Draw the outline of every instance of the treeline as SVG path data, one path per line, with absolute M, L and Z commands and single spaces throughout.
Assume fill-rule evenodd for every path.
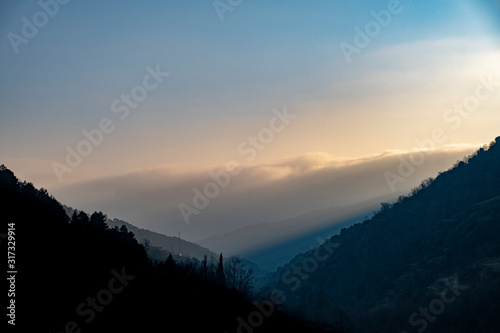
M 156 271 L 163 275 L 166 275 L 173 271 L 181 271 L 185 274 L 191 274 L 195 275 L 209 283 L 219 286 L 225 287 L 236 292 L 248 299 L 252 297 L 252 291 L 254 287 L 254 272 L 252 268 L 247 268 L 239 256 L 235 255 L 230 257 L 225 261 L 221 253 L 217 263 L 213 255 L 209 260 L 206 254 L 202 262 L 194 258 L 184 258 L 177 256 L 178 260 L 175 260 L 171 253 L 164 262 L 158 261 L 153 261 L 153 265 Z
M 206 254 L 201 262 L 195 258 L 176 255 L 176 258 L 170 253 L 165 261 L 150 260 L 153 269 L 160 274 L 165 275 L 172 273 L 174 271 L 182 271 L 186 274 L 193 274 L 206 281 L 215 285 L 226 287 L 239 293 L 249 299 L 252 295 L 254 277 L 252 268 L 247 268 L 240 257 L 236 255 L 230 256 L 225 262 L 221 253 L 218 261 L 211 255 L 210 260 Z M 122 242 L 135 247 L 142 246 L 146 254 L 150 249 L 150 242 L 146 239 L 139 245 L 133 232 L 129 231 L 125 225 L 110 228 L 106 222 L 108 218 L 103 212 L 95 212 L 90 215 L 82 211 L 74 210 L 72 216 L 69 221 L 71 227 L 75 232 L 80 233 L 86 231 L 92 231 Z M 44 189 L 43 194 L 47 194 Z M 29 187 L 33 187 L 31 183 Z

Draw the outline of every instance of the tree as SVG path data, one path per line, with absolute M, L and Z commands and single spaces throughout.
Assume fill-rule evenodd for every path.
M 15 176 L 13 172 L 8 169 L 7 169 L 4 164 L 0 165 L 0 189 L 2 189 L 10 191 L 18 191 L 19 189 L 18 184 L 18 180 Z
M 70 221 L 72 223 L 76 222 L 78 219 L 78 215 L 76 210 L 74 210 L 71 218 Z
M 108 227 L 106 223 L 107 217 L 104 213 L 100 212 L 95 212 L 91 215 L 90 220 L 90 226 L 96 230 L 99 231 L 105 231 L 109 228 Z
M 177 268 L 177 264 L 173 258 L 171 253 L 170 253 L 166 260 L 165 264 L 168 271 L 169 270 L 173 270 L 176 266 Z
M 82 229 L 83 229 L 89 226 L 89 218 L 87 214 L 86 213 L 82 211 L 78 212 L 77 210 L 74 210 L 72 216 L 70 220 L 71 225 L 77 228 Z
M 231 256 L 228 260 L 225 266 L 225 269 L 227 285 L 230 288 L 238 291 L 244 295 L 249 295 L 252 288 L 253 276 L 253 268 L 246 269 L 244 264 L 239 256 Z
M 145 239 L 147 238 L 143 239 L 143 246 L 147 254 L 148 250 L 149 251 L 151 243 L 149 240 L 150 239 Z
M 394 204 L 383 202 L 382 201 L 381 206 L 380 212 L 384 212 L 389 210 L 393 205 Z
M 200 272 L 201 276 L 205 279 L 207 279 L 208 275 L 207 268 L 207 255 L 204 255 L 204 260 L 203 258 L 202 264 L 200 270 Z
M 224 270 L 223 258 L 222 253 L 220 255 L 218 267 L 216 273 L 216 284 L 222 286 L 226 287 L 226 280 Z
M 90 221 L 88 216 L 85 212 L 81 211 L 80 212 L 78 215 L 78 219 L 82 224 L 87 225 Z

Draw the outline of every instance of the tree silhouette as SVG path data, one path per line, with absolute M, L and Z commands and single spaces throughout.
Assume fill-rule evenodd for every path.
M 149 239 L 144 238 L 143 241 L 143 245 L 146 252 L 147 254 L 150 248 L 151 244 L 151 242 L 149 240 Z
M 207 255 L 204 255 L 204 259 L 203 259 L 200 271 L 202 278 L 206 279 L 208 278 L 207 265 Z
M 77 224 L 79 223 L 77 211 L 75 210 L 74 210 L 71 218 L 70 221 L 71 224 Z
M 88 216 L 85 212 L 81 211 L 78 215 L 78 220 L 79 220 L 81 224 L 88 225 L 90 221 Z
M 253 274 L 253 269 L 245 269 L 245 266 L 239 256 L 232 256 L 226 261 L 225 268 L 225 273 L 226 277 L 227 287 L 238 291 L 244 295 L 249 295 L 252 288 Z
M 173 270 L 177 265 L 177 264 L 173 258 L 171 253 L 170 253 L 166 260 L 165 265 L 167 270 Z
M 82 230 L 88 228 L 89 226 L 89 219 L 88 215 L 84 212 L 82 211 L 78 212 L 77 210 L 74 210 L 72 216 L 70 220 L 70 225 L 78 230 Z
M 103 232 L 107 230 L 108 228 L 107 224 L 106 223 L 107 217 L 104 213 L 100 212 L 95 212 L 91 215 L 90 220 L 90 227 L 96 230 L 97 231 Z
M 226 287 L 226 280 L 224 270 L 223 259 L 222 252 L 220 255 L 219 262 L 216 273 L 216 284 L 222 286 Z

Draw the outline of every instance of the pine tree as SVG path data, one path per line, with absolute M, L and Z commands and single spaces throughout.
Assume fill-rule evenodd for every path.
M 79 222 L 78 217 L 77 211 L 75 210 L 74 209 L 72 216 L 70 220 L 70 223 L 74 224 Z
M 177 264 L 173 258 L 171 253 L 170 253 L 166 260 L 165 264 L 168 271 L 169 270 L 173 270 L 177 265 Z
M 216 273 L 216 284 L 222 286 L 226 287 L 226 281 L 224 271 L 223 259 L 222 252 L 220 255 L 218 267 Z
M 204 255 L 204 258 L 202 262 L 201 269 L 201 276 L 205 279 L 209 278 L 208 277 L 207 262 L 207 255 Z
M 107 231 L 108 227 L 106 223 L 107 217 L 104 213 L 100 212 L 95 212 L 91 215 L 90 220 L 90 225 L 94 230 L 102 232 Z

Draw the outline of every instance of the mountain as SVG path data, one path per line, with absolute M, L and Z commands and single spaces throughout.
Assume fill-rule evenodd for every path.
M 153 264 L 148 258 L 144 247 L 134 238 L 134 234 L 126 229 L 110 228 L 106 223 L 106 216 L 100 212 L 89 214 L 82 212 L 68 217 L 62 205 L 44 189 L 36 189 L 33 184 L 19 181 L 11 171 L 1 164 L 0 169 L 0 219 L 2 226 L 0 241 L 9 258 L 5 260 L 4 272 L 8 272 L 8 283 L 4 297 L 7 310 L 8 332 L 131 332 L 166 331 L 249 332 L 257 328 L 261 332 L 275 332 L 279 330 L 293 330 L 299 332 L 319 332 L 321 331 L 286 315 L 276 309 L 279 298 L 274 299 L 275 303 L 263 302 L 254 304 L 235 290 L 225 287 L 222 260 L 216 275 L 212 271 L 194 263 L 177 263 L 170 258 L 165 263 Z
M 317 238 L 323 239 L 336 234 L 343 228 L 353 224 L 372 214 L 379 204 L 380 198 L 353 205 L 319 210 L 293 218 L 277 222 L 256 224 L 237 229 L 233 231 L 200 240 L 197 243 L 224 253 L 233 254 L 238 254 L 256 263 L 265 270 L 274 270 L 279 266 L 285 264 L 298 253 L 309 250 L 318 244 Z
M 106 222 L 111 229 L 116 227 L 119 229 L 124 226 L 135 235 L 136 240 L 143 245 L 145 238 L 150 242 L 148 252 L 148 256 L 153 260 L 165 261 L 170 253 L 175 257 L 180 257 L 195 258 L 201 261 L 205 255 L 209 258 L 217 258 L 218 254 L 210 250 L 195 243 L 184 240 L 178 237 L 168 236 L 135 226 L 125 221 L 116 218 L 114 219 L 107 219 Z M 63 206 L 68 216 L 71 216 L 75 210 L 71 207 Z
M 149 242 L 148 257 L 152 260 L 165 261 L 170 253 L 178 260 L 182 260 L 192 258 L 201 261 L 204 257 L 216 259 L 218 254 L 210 250 L 195 243 L 187 241 L 178 237 L 167 236 L 150 230 L 140 228 L 130 223 L 114 218 L 116 219 L 106 219 L 106 224 L 111 228 L 116 228 L 120 229 L 124 225 L 127 229 L 127 230 L 133 233 L 135 238 L 139 242 L 143 245 L 146 238 Z M 68 216 L 71 216 L 77 210 L 71 207 L 63 206 Z
M 340 327 L 340 332 L 497 332 L 500 325 L 500 225 L 500 137 L 487 148 L 483 148 L 432 180 L 428 179 L 406 196 L 402 196 L 394 204 L 384 203 L 381 210 L 369 219 L 345 229 L 315 249 L 298 255 L 276 272 L 271 283 L 266 287 L 261 297 L 267 297 L 269 290 L 279 290 L 287 297 L 283 307 L 289 314 Z
M 146 238 L 149 242 L 149 247 L 147 252 L 150 259 L 160 261 L 165 261 L 170 253 L 175 259 L 183 261 L 187 259 L 193 258 L 199 261 L 203 260 L 205 255 L 206 257 L 214 260 L 219 256 L 216 253 L 195 243 L 184 240 L 178 237 L 168 236 L 135 226 L 125 221 L 117 219 L 108 219 L 105 221 L 110 228 L 117 228 L 119 229 L 125 226 L 127 230 L 133 233 L 136 240 L 142 244 Z M 67 215 L 70 216 L 76 211 L 78 213 L 74 208 L 63 205 Z
M 150 248 L 147 254 L 153 259 L 164 261 L 170 253 L 183 257 L 188 257 L 195 258 L 201 261 L 205 255 L 209 258 L 217 258 L 218 254 L 210 250 L 195 243 L 184 240 L 177 237 L 168 236 L 145 229 L 139 228 L 127 222 L 118 219 L 108 220 L 107 223 L 110 227 L 119 227 L 126 226 L 128 230 L 132 231 L 135 235 L 136 239 L 142 243 L 145 238 L 150 241 Z

